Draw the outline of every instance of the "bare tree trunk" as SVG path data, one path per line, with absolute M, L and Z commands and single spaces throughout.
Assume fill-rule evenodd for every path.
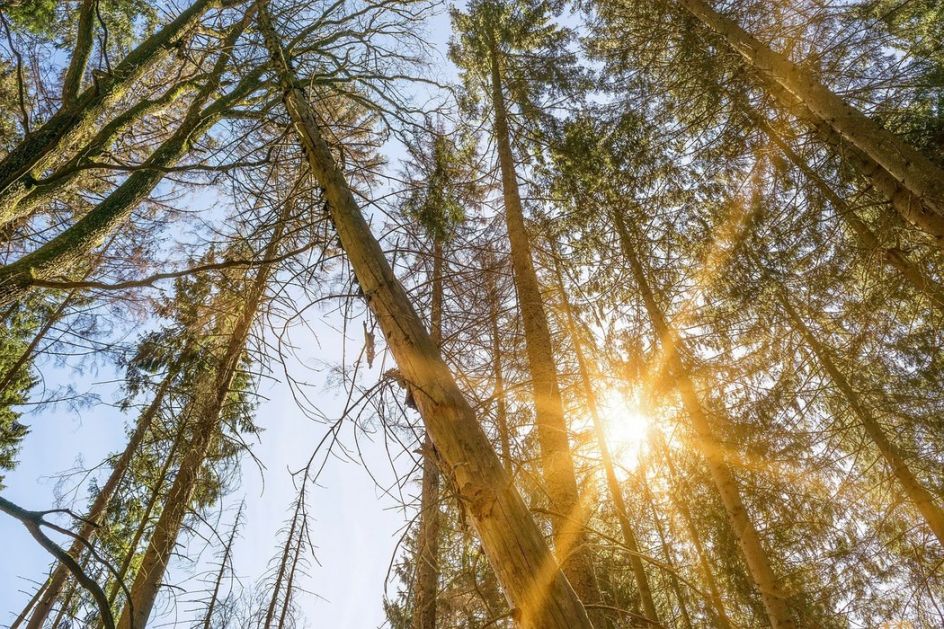
M 802 158 L 772 126 L 769 121 L 756 113 L 750 116 L 773 143 L 777 145 L 783 153 L 816 187 L 820 192 L 832 205 L 840 219 L 848 225 L 866 250 L 877 252 L 888 265 L 896 269 L 906 281 L 912 285 L 918 292 L 926 296 L 939 311 L 944 312 L 944 287 L 928 276 L 900 250 L 883 247 L 878 238 L 863 220 L 857 216 L 852 207 Z
M 944 511 L 937 505 L 933 496 L 917 479 L 898 449 L 888 438 L 883 428 L 833 359 L 830 349 L 815 336 L 796 311 L 781 290 L 778 290 L 778 299 L 794 328 L 804 338 L 824 370 L 861 423 L 866 433 L 878 450 L 911 502 L 922 516 L 940 543 L 944 545 Z
M 899 182 L 922 202 L 939 225 L 944 218 L 944 172 L 917 150 L 852 107 L 817 80 L 811 72 L 799 66 L 755 38 L 733 21 L 721 15 L 703 0 L 679 0 L 680 4 L 699 20 L 723 38 L 757 70 L 782 87 L 800 101 L 802 105 Z
M 590 368 L 584 354 L 578 331 L 578 325 L 567 294 L 557 260 L 553 264 L 567 329 L 570 336 L 580 375 L 585 402 L 590 414 L 608 488 L 626 548 L 629 550 L 629 562 L 639 591 L 644 613 L 648 623 L 653 626 L 661 626 L 661 622 L 641 556 L 638 541 L 629 518 L 629 512 L 616 473 L 608 443 L 605 426 L 600 414 L 598 401 L 592 383 Z
M 557 565 L 529 511 L 504 470 L 474 414 L 403 289 L 383 255 L 323 137 L 317 117 L 298 84 L 272 24 L 263 0 L 258 0 L 259 24 L 284 93 L 283 99 L 308 159 L 313 174 L 324 189 L 339 239 L 363 291 L 424 420 L 429 435 L 454 481 L 461 504 L 467 509 L 521 627 L 528 629 L 588 629 L 591 625 L 581 603 Z
M 724 447 L 715 434 L 702 405 L 699 395 L 689 373 L 680 356 L 681 340 L 668 323 L 655 297 L 629 235 L 621 213 L 615 210 L 613 217 L 625 258 L 628 262 L 652 324 L 656 337 L 661 343 L 662 363 L 668 367 L 676 383 L 686 414 L 695 433 L 697 446 L 705 457 L 714 483 L 724 505 L 731 526 L 736 537 L 752 578 L 760 593 L 770 622 L 774 629 L 794 629 L 796 625 L 791 618 L 786 596 L 771 566 L 769 557 L 751 518 L 743 502 L 736 478 L 725 460 Z
M 683 520 L 690 541 L 695 549 L 702 574 L 709 591 L 716 616 L 716 622 L 719 629 L 731 629 L 732 625 L 727 613 L 726 608 L 705 548 L 691 513 L 685 500 L 678 498 L 687 494 L 679 484 L 677 471 L 667 446 L 660 435 L 656 435 L 655 443 L 656 449 L 660 452 L 669 472 L 669 489 L 668 494 L 673 505 Z
M 534 401 L 542 474 L 552 513 L 551 521 L 558 560 L 581 599 L 589 603 L 599 603 L 601 598 L 592 569 L 592 562 L 586 542 L 585 525 L 587 506 L 580 501 L 575 469 L 571 452 L 546 312 L 532 258 L 531 245 L 525 224 L 511 145 L 500 65 L 501 60 L 495 42 L 490 41 L 490 54 L 492 102 L 494 113 L 494 129 L 501 173 L 505 218 L 510 244 L 513 273 L 524 330 Z M 596 625 L 603 622 L 598 609 L 591 614 Z
M 134 430 L 123 452 L 116 461 L 108 478 L 93 501 L 85 518 L 77 532 L 78 537 L 74 540 L 68 552 L 72 558 L 78 560 L 85 549 L 83 541 L 91 542 L 96 533 L 109 504 L 154 420 L 157 416 L 179 368 L 178 363 L 169 370 L 151 402 L 141 415 Z M 41 629 L 71 572 L 65 565 L 59 563 L 52 572 L 43 593 L 28 622 L 27 629 Z
M 289 559 L 295 536 L 295 532 L 298 524 L 302 505 L 302 494 L 300 493 L 297 499 L 291 522 L 276 575 L 271 598 L 266 613 L 263 625 L 263 629 L 270 629 L 275 616 L 275 612 L 278 604 L 279 596 L 282 586 L 282 582 L 285 577 Z
M 640 486 L 651 511 L 656 530 L 663 550 L 663 555 L 666 565 L 670 568 L 669 575 L 670 583 L 677 600 L 684 625 L 688 629 L 692 629 L 693 625 L 688 609 L 686 598 L 682 589 L 677 575 L 678 569 L 661 521 L 660 515 L 646 475 L 646 465 L 644 461 L 640 461 L 639 468 L 637 472 Z
M 212 629 L 212 624 L 213 616 L 226 570 L 227 565 L 230 560 L 232 549 L 245 505 L 244 501 L 240 506 L 233 524 L 232 530 L 224 548 L 224 553 L 221 559 L 220 568 L 214 581 L 214 587 L 208 605 L 203 624 L 204 629 Z
M 306 523 L 304 520 L 296 542 L 294 556 L 288 575 L 285 597 L 277 627 L 277 629 L 284 629 L 285 624 L 291 604 L 295 577 L 298 569 L 298 565 L 303 549 L 303 542 L 306 531 Z
M 412 616 L 412 629 L 435 629 L 437 625 L 437 599 L 439 588 L 439 550 L 441 523 L 440 505 L 440 473 L 433 443 L 425 432 L 421 450 L 423 475 L 422 479 L 419 524 L 417 540 L 416 567 Z M 442 341 L 443 263 L 443 248 L 440 240 L 434 238 L 432 280 L 431 317 L 431 340 L 440 349 Z

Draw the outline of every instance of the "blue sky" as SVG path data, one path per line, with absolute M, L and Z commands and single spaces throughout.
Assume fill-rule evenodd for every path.
M 395 481 L 380 434 L 368 439 L 362 432 L 357 440 L 369 470 L 353 462 L 332 458 L 308 495 L 311 538 L 316 545 L 315 558 L 301 587 L 311 594 L 301 594 L 298 603 L 310 625 L 346 628 L 375 627 L 383 624 L 382 596 L 389 563 L 407 516 L 394 499 L 384 496 L 376 483 L 387 487 Z M 44 359 L 36 365 L 51 388 L 66 385 L 98 395 L 102 403 L 76 410 L 63 405 L 28 414 L 23 421 L 32 427 L 20 453 L 18 469 L 7 475 L 4 496 L 27 509 L 44 509 L 54 506 L 57 476 L 69 470 L 94 465 L 125 445 L 125 425 L 134 419 L 134 413 L 122 414 L 113 404 L 119 399 L 121 375 L 107 366 L 84 376 Z M 236 574 L 245 588 L 253 586 L 279 548 L 280 530 L 289 516 L 295 492 L 288 470 L 301 468 L 328 427 L 305 417 L 298 409 L 285 382 L 266 381 L 261 390 L 263 398 L 256 415 L 256 423 L 265 430 L 252 450 L 264 467 L 263 472 L 249 457 L 244 458 L 241 484 L 223 503 L 222 533 L 227 532 L 239 503 L 244 497 L 248 509 L 234 553 Z M 43 579 L 51 560 L 17 521 L 0 517 L 0 625 L 10 622 L 34 591 L 34 583 Z M 200 539 L 182 547 L 182 554 L 199 561 L 196 571 L 188 562 L 173 561 L 168 581 L 191 593 L 178 595 L 177 608 L 159 602 L 150 626 L 171 626 L 188 618 L 203 586 L 191 573 L 202 571 L 213 558 L 210 553 L 196 554 L 205 546 Z M 309 365 L 338 363 L 342 355 L 337 323 L 319 311 L 311 310 L 316 337 L 293 339 L 302 349 L 299 359 Z M 428 24 L 429 39 L 435 47 L 433 74 L 450 81 L 456 76 L 443 57 L 450 30 L 448 16 L 442 13 Z M 318 374 L 308 373 L 322 412 L 334 419 L 341 411 L 343 398 L 316 379 Z M 72 482 L 75 511 L 84 512 L 87 491 Z M 360 324 L 355 321 L 349 329 L 348 348 L 362 344 Z M 394 165 L 403 152 L 391 144 L 387 155 Z M 342 443 L 353 445 L 352 428 L 342 430 Z M 379 369 L 365 377 L 376 380 Z M 415 483 L 407 489 L 416 493 Z

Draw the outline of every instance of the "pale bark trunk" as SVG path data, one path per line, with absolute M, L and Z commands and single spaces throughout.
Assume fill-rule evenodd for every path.
M 703 0 L 679 0 L 680 4 L 698 19 L 722 37 L 756 69 L 780 85 L 800 101 L 802 105 L 899 182 L 922 202 L 938 218 L 944 218 L 944 172 L 917 150 L 852 107 L 817 80 L 811 72 L 802 68 L 755 38 L 733 21 L 721 15 Z
M 284 602 L 282 608 L 278 624 L 276 629 L 284 629 L 289 610 L 291 605 L 294 582 L 303 548 L 303 541 L 305 533 L 306 523 L 303 521 L 296 543 L 293 561 L 289 571 Z
M 421 450 L 423 472 L 417 546 L 412 622 L 412 629 L 435 629 L 437 622 L 437 598 L 439 587 L 439 550 L 441 519 L 439 503 L 440 495 L 440 473 L 433 444 L 426 433 Z M 431 339 L 439 349 L 442 343 L 443 251 L 441 243 L 437 238 L 434 243 L 433 254 L 431 313 Z
M 657 438 L 655 444 L 667 466 L 669 473 L 669 496 L 673 505 L 683 520 L 690 541 L 695 549 L 700 569 L 709 591 L 716 616 L 716 622 L 719 629 L 732 629 L 732 625 L 727 613 L 726 607 L 700 534 L 696 526 L 692 515 L 685 500 L 678 497 L 687 495 L 680 486 L 678 480 L 678 475 L 667 446 L 661 438 Z
M 601 599 L 595 579 L 586 541 L 585 526 L 587 506 L 580 501 L 575 469 L 571 452 L 546 312 L 532 258 L 531 245 L 525 224 L 511 145 L 500 65 L 500 56 L 493 40 L 490 47 L 491 97 L 494 114 L 494 130 L 501 174 L 506 226 L 509 238 L 514 279 L 525 336 L 526 351 L 531 378 L 543 481 L 553 514 L 551 518 L 556 554 L 564 572 L 583 601 L 589 603 L 599 603 Z M 603 622 L 598 609 L 591 614 L 597 624 Z
M 638 541 L 629 518 L 629 513 L 615 469 L 608 443 L 605 427 L 599 411 L 598 401 L 592 383 L 590 368 L 586 360 L 578 333 L 578 326 L 566 291 L 558 264 L 556 259 L 553 263 L 566 324 L 577 362 L 586 405 L 591 417 L 608 488 L 626 548 L 629 550 L 629 562 L 639 591 L 644 613 L 649 625 L 660 626 L 661 622 L 654 600 L 651 588 L 640 553 Z
M 927 275 L 901 251 L 882 246 L 878 238 L 863 220 L 857 216 L 852 207 L 804 160 L 794 150 L 787 142 L 772 126 L 769 121 L 758 115 L 751 116 L 768 137 L 783 153 L 816 187 L 820 192 L 832 205 L 840 219 L 848 225 L 866 250 L 878 253 L 887 264 L 897 270 L 905 280 L 919 292 L 929 298 L 938 311 L 944 312 L 944 287 Z
M 822 368 L 839 391 L 862 425 L 867 435 L 876 447 L 905 493 L 940 543 L 944 545 L 944 511 L 936 502 L 934 497 L 920 482 L 915 476 L 896 445 L 890 441 L 880 423 L 860 397 L 858 393 L 835 362 L 830 350 L 824 343 L 820 342 L 795 310 L 782 291 L 778 291 L 778 299 L 792 325 L 806 341 Z
M 723 445 L 714 433 L 692 379 L 679 353 L 681 340 L 668 323 L 655 297 L 619 211 L 614 211 L 613 216 L 623 253 L 629 264 L 657 338 L 661 342 L 662 363 L 667 365 L 676 381 L 685 411 L 696 437 L 696 443 L 706 460 L 712 478 L 726 511 L 730 523 L 753 580 L 761 595 L 768 618 L 774 629 L 792 629 L 796 626 L 790 615 L 787 598 L 770 564 L 770 560 L 752 520 L 743 502 L 736 478 L 725 460 Z
M 302 497 L 300 493 L 297 499 L 286 541 L 283 550 L 273 587 L 272 593 L 263 624 L 263 629 L 270 629 L 275 616 L 283 581 L 285 577 L 298 523 L 302 505 Z
M 91 542 L 96 533 L 113 495 L 124 477 L 139 447 L 157 416 L 176 375 L 178 365 L 168 372 L 151 402 L 143 412 L 124 450 L 115 463 L 107 480 L 92 503 L 86 516 L 77 533 L 78 537 L 72 544 L 68 552 L 73 559 L 78 559 L 86 548 L 80 540 Z M 27 629 L 41 629 L 70 574 L 69 569 L 60 562 L 50 576 L 42 596 L 34 609 L 27 625 Z
M 426 429 L 442 460 L 453 476 L 461 504 L 467 509 L 520 625 L 528 629 L 585 629 L 591 626 L 581 603 L 557 565 L 529 511 L 504 470 L 474 414 L 392 270 L 385 259 L 323 137 L 316 115 L 297 83 L 262 0 L 258 0 L 260 24 L 284 93 L 284 102 L 308 159 L 313 174 L 324 189 L 339 239 L 363 291 L 424 420 Z
M 229 537 L 224 548 L 224 553 L 221 559 L 220 568 L 214 581 L 214 585 L 208 605 L 203 624 L 204 629 L 212 629 L 213 616 L 219 596 L 225 574 L 239 526 L 245 502 L 243 503 L 238 511 Z

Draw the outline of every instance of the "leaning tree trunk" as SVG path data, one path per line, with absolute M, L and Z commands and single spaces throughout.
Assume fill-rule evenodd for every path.
M 582 346 L 578 331 L 578 327 L 556 258 L 553 263 L 567 330 L 570 337 L 580 376 L 586 405 L 591 417 L 608 488 L 620 527 L 624 543 L 629 553 L 629 561 L 639 592 L 647 622 L 650 626 L 660 626 L 661 623 L 641 556 L 638 541 L 629 518 L 629 513 L 615 469 L 608 443 L 605 427 L 600 414 L 598 401 L 592 384 L 593 380 Z
M 792 325 L 805 340 L 822 367 L 862 425 L 866 433 L 878 450 L 907 496 L 941 544 L 944 544 L 944 511 L 936 502 L 933 496 L 915 476 L 896 445 L 890 441 L 881 425 L 842 371 L 836 363 L 829 348 L 817 338 L 799 315 L 782 291 L 778 289 L 778 300 Z
M 93 209 L 69 228 L 37 249 L 14 262 L 0 268 L 0 306 L 22 299 L 29 290 L 62 273 L 87 256 L 90 251 L 128 219 L 135 209 L 162 180 L 166 168 L 173 165 L 187 153 L 194 139 L 210 128 L 228 109 L 258 86 L 261 69 L 248 74 L 234 90 L 204 109 L 199 106 L 205 99 L 199 95 L 188 111 L 183 121 L 170 138 L 163 142 L 135 172 Z M 213 90 L 208 85 L 200 95 L 209 96 Z M 218 81 L 221 77 L 223 68 L 219 67 L 215 74 Z
M 887 264 L 898 271 L 903 278 L 919 292 L 930 299 L 935 308 L 944 313 L 944 287 L 925 273 L 901 250 L 882 246 L 878 238 L 847 202 L 833 188 L 828 182 L 805 161 L 773 127 L 770 122 L 759 114 L 751 113 L 750 117 L 791 162 L 803 173 L 832 205 L 836 213 L 849 227 L 867 251 L 878 253 Z
M 613 218 L 623 252 L 642 297 L 656 337 L 661 342 L 662 364 L 666 365 L 674 378 L 687 416 L 697 439 L 696 444 L 706 459 L 712 479 L 719 494 L 751 576 L 761 595 L 768 618 L 774 629 L 793 629 L 795 625 L 790 615 L 786 596 L 771 566 L 770 560 L 754 524 L 743 502 L 736 478 L 725 460 L 724 448 L 709 421 L 691 376 L 681 357 L 681 339 L 669 324 L 655 297 L 629 235 L 621 212 L 614 211 Z
M 523 326 L 535 408 L 535 417 L 543 478 L 552 513 L 551 521 L 558 560 L 581 599 L 588 603 L 599 603 L 601 599 L 593 572 L 592 561 L 586 541 L 585 524 L 588 508 L 580 499 L 558 380 L 547 316 L 532 258 L 531 245 L 525 224 L 511 145 L 500 65 L 500 58 L 495 41 L 490 41 L 491 99 L 494 112 L 494 129 L 501 173 L 505 218 L 510 245 L 513 273 Z M 595 622 L 602 623 L 602 618 L 597 611 L 593 614 Z
M 496 282 L 493 274 L 495 269 L 489 268 L 483 271 L 487 285 L 486 289 L 489 309 L 489 324 L 494 384 L 493 396 L 495 400 L 496 425 L 501 450 L 502 460 L 508 475 L 513 478 L 514 472 L 511 450 L 511 439 L 508 419 L 504 377 L 500 331 L 498 321 L 500 301 Z
M 419 523 L 416 551 L 416 574 L 415 578 L 412 617 L 412 629 L 435 629 L 437 624 L 437 599 L 439 587 L 439 550 L 441 523 L 440 503 L 440 472 L 433 443 L 425 432 L 421 450 L 422 462 L 422 478 Z M 443 248 L 440 240 L 435 237 L 433 254 L 431 313 L 430 320 L 432 341 L 439 348 L 442 343 L 443 261 Z
M 705 0 L 677 0 L 685 9 L 720 36 L 755 68 L 790 93 L 813 115 L 820 119 L 868 158 L 898 181 L 924 205 L 938 222 L 944 219 L 944 172 L 917 150 L 848 104 L 819 81 L 812 72 L 799 66 L 761 42 L 731 20 L 718 13 Z
M 732 624 L 727 614 L 726 607 L 705 548 L 691 512 L 686 501 L 683 496 L 688 495 L 679 484 L 677 471 L 667 446 L 661 436 L 656 434 L 655 445 L 668 469 L 668 494 L 673 505 L 682 519 L 690 541 L 695 549 L 700 569 L 707 585 L 716 617 L 716 624 L 719 629 L 732 629 Z
M 220 567 L 214 580 L 214 584 L 204 618 L 203 629 L 213 629 L 213 616 L 218 602 L 223 580 L 226 573 L 227 566 L 231 559 L 232 551 L 236 537 L 245 504 L 246 503 L 242 503 L 234 521 L 233 526 L 228 539 L 224 546 L 224 552 L 220 563 Z
M 259 307 L 263 300 L 270 273 L 288 220 L 293 210 L 293 204 L 289 198 L 284 204 L 262 258 L 265 262 L 261 264 L 249 287 L 242 307 L 233 324 L 222 355 L 215 366 L 197 376 L 191 401 L 193 431 L 190 442 L 181 459 L 177 474 L 140 565 L 131 592 L 131 601 L 125 606 L 118 625 L 120 629 L 146 626 L 160 585 L 164 575 L 202 469 L 213 442 L 218 437 L 222 410 Z
M 108 478 L 91 505 L 68 552 L 71 557 L 77 560 L 86 548 L 85 543 L 91 542 L 96 533 L 109 504 L 154 420 L 158 415 L 165 398 L 172 385 L 180 365 L 178 364 L 169 370 L 151 402 L 141 415 L 134 430 L 124 450 L 116 461 Z M 60 562 L 49 577 L 42 595 L 31 615 L 26 629 L 41 629 L 70 574 L 69 569 Z
M 99 118 L 106 109 L 121 98 L 146 72 L 177 47 L 182 40 L 195 27 L 206 12 L 222 4 L 222 0 L 196 0 L 193 4 L 172 21 L 146 39 L 127 55 L 110 73 L 102 75 L 97 81 L 74 98 L 69 100 L 39 128 L 33 130 L 0 161 L 0 216 L 4 216 L 7 209 L 29 191 L 39 173 L 46 167 L 63 147 L 94 131 L 100 122 Z
M 97 0 L 82 0 L 79 6 L 75 42 L 69 64 L 63 79 L 62 98 L 63 107 L 71 106 L 79 93 L 83 76 L 94 44 L 94 15 L 97 8 Z
M 585 609 L 557 565 L 529 511 L 504 470 L 467 400 L 463 395 L 389 265 L 363 217 L 351 191 L 322 134 L 319 121 L 299 85 L 268 14 L 264 0 L 258 0 L 260 26 L 282 89 L 284 103 L 305 151 L 312 173 L 325 190 L 332 218 L 341 243 L 369 305 L 380 326 L 405 382 L 410 388 L 429 435 L 446 468 L 453 477 L 460 503 L 466 508 L 477 529 L 484 548 L 521 626 L 530 629 L 585 629 L 591 627 Z
M 283 581 L 286 577 L 286 571 L 288 567 L 289 559 L 295 537 L 295 532 L 299 522 L 299 517 L 301 513 L 303 494 L 300 492 L 297 498 L 288 533 L 278 567 L 275 580 L 273 584 L 272 593 L 263 624 L 263 629 L 270 629 L 274 620 Z M 304 484 L 301 491 L 304 492 Z

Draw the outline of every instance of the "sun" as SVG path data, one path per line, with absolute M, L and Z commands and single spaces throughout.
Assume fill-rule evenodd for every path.
M 652 419 L 637 402 L 628 399 L 618 391 L 611 391 L 604 396 L 601 406 L 601 413 L 607 437 L 607 443 L 614 458 L 619 464 L 625 467 L 634 467 L 638 463 L 640 452 L 648 437 L 648 433 L 652 426 Z

